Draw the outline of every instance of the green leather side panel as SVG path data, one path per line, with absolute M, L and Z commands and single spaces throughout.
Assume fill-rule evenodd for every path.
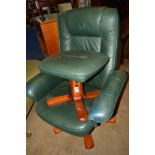
M 80 121 L 79 120 L 76 113 L 75 105 L 72 101 L 65 103 L 61 103 L 56 105 L 50 106 L 47 105 L 47 98 L 51 98 L 50 97 L 62 95 L 70 93 L 70 87 L 69 82 L 64 82 L 59 85 L 52 91 L 50 91 L 48 95 L 37 103 L 36 106 L 36 110 L 39 116 L 44 120 L 50 124 L 54 126 L 63 130 L 64 131 L 77 136 L 83 136 L 91 132 L 97 125 L 95 122 L 89 121 L 84 122 Z M 93 103 L 92 104 L 92 100 L 84 100 L 85 106 L 88 112 L 91 108 Z M 94 89 L 90 87 L 90 88 L 86 86 L 86 90 Z
M 30 97 L 33 101 L 33 102 L 37 102 L 41 99 L 46 95 L 60 83 L 64 80 L 62 79 L 57 77 L 42 73 L 40 73 L 26 83 L 26 95 Z
M 91 52 L 87 51 L 80 51 L 70 50 L 72 51 L 68 51 L 62 52 L 56 55 L 48 57 L 42 61 L 39 67 L 42 72 L 46 73 L 60 77 L 70 80 L 76 80 L 74 81 L 84 82 L 88 79 L 93 75 L 97 73 L 107 63 L 109 59 L 107 56 L 102 53 Z
M 117 10 L 114 8 L 115 9 L 109 8 L 105 9 L 104 9 L 101 21 L 102 28 L 101 29 L 101 45 L 100 52 L 102 52 L 107 55 L 110 59 L 109 63 L 105 66 L 105 68 L 101 70 L 101 72 L 94 77 L 89 81 L 89 83 L 96 86 L 100 88 L 102 88 L 114 71 L 117 65 L 118 55 L 119 36 L 120 27 L 119 20 L 119 16 Z
M 115 71 L 112 76 L 111 76 L 106 84 L 102 89 L 100 94 L 94 101 L 93 107 L 91 109 L 89 113 L 89 120 L 92 120 L 100 123 L 105 122 L 109 119 L 111 118 L 115 108 L 116 104 L 117 101 L 121 91 L 123 87 L 127 77 L 126 73 L 121 71 Z

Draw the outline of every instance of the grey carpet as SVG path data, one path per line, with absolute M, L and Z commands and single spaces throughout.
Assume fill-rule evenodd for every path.
M 35 112 L 34 106 L 28 118 L 27 119 L 27 131 L 32 133 L 31 137 L 27 137 L 26 145 L 26 154 L 29 155 L 88 155 L 86 154 L 93 155 L 128 155 L 129 153 L 129 84 L 127 83 L 125 90 L 121 99 L 117 114 L 116 115 L 117 122 L 114 124 L 105 123 L 95 129 L 92 133 L 95 145 L 93 149 L 89 150 L 85 149 L 83 141 L 83 138 L 77 137 L 64 132 L 62 132 L 56 135 L 53 131 L 53 127 L 48 124 L 39 118 Z M 120 70 L 124 70 L 128 72 L 129 68 L 128 61 L 126 61 L 124 65 L 121 65 Z

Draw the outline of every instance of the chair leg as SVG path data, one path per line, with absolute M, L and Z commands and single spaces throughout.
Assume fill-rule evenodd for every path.
M 85 147 L 86 149 L 90 149 L 94 147 L 94 144 L 93 139 L 91 134 L 86 135 L 84 137 L 84 141 Z
M 114 115 L 112 118 L 108 120 L 108 123 L 116 123 L 116 117 Z
M 61 132 L 62 130 L 58 128 L 54 128 L 54 133 L 57 134 Z

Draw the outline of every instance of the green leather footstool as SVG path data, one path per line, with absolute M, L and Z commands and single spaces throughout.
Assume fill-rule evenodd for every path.
M 87 80 L 103 68 L 104 65 L 109 61 L 109 57 L 107 56 L 103 53 L 92 52 L 86 51 L 81 51 L 71 50 L 69 51 L 63 51 L 58 54 L 54 56 L 51 56 L 45 59 L 40 63 L 39 67 L 40 71 L 45 73 L 60 77 L 65 79 L 78 81 L 79 82 L 84 82 Z

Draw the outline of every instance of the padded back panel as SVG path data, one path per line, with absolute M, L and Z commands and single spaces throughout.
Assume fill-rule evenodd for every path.
M 116 66 L 117 60 L 118 45 L 119 27 L 119 19 L 117 10 L 115 8 L 97 7 L 92 7 L 90 8 L 86 8 L 74 9 L 70 11 L 64 12 L 65 13 L 59 15 L 58 20 L 59 29 L 60 45 L 60 51 L 73 50 L 71 49 L 78 50 L 76 51 L 81 50 L 93 52 L 102 52 L 106 54 L 106 55 L 110 57 L 110 60 L 104 69 L 98 74 L 93 77 L 87 82 L 97 87 L 101 88 L 104 84 L 109 76 L 114 70 Z

